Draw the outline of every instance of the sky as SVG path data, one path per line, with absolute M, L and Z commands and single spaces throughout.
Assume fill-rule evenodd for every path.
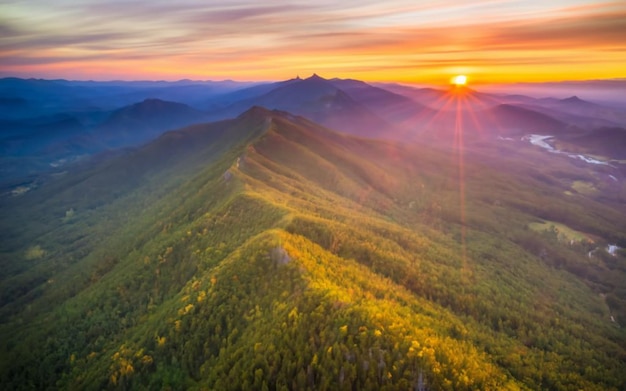
M 318 0 L 314 1 L 192 0 L 124 0 L 0 0 L 0 77 L 8 76 L 84 80 L 222 80 L 261 81 L 280 80 L 317 73 L 324 77 L 356 78 L 361 80 L 445 84 L 455 74 L 467 74 L 470 83 L 500 83 L 622 78 L 626 77 L 626 1 L 552 0 L 545 1 L 491 0 L 436 1 L 432 0 Z

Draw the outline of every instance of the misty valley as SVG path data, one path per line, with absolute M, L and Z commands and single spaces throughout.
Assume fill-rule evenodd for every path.
M 2 389 L 381 390 L 622 390 L 626 385 L 626 102 L 584 97 L 595 85 L 579 82 L 577 96 L 532 95 L 483 91 L 465 86 L 465 79 L 446 89 L 313 76 L 276 82 L 195 81 L 161 82 L 107 82 L 0 78 L 0 385 Z

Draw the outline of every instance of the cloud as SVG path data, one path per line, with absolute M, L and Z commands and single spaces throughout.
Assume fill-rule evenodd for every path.
M 16 36 L 20 34 L 20 29 L 7 22 L 0 22 L 0 36 L 5 37 L 9 37 Z
M 501 47 L 516 48 L 538 48 L 542 49 L 561 48 L 620 47 L 626 50 L 626 43 L 624 39 L 626 31 L 626 11 L 611 13 L 587 15 L 580 17 L 561 18 L 547 21 L 533 21 L 518 23 L 514 25 L 496 25 L 487 27 L 481 39 L 479 48 Z
M 626 27 L 626 7 L 620 2 L 597 3 L 590 0 L 571 0 L 571 6 L 558 8 L 549 2 L 532 2 L 483 0 L 443 3 L 437 1 L 393 0 L 383 2 L 370 0 L 266 1 L 262 3 L 246 0 L 224 1 L 104 1 L 52 0 L 45 2 L 24 0 L 0 4 L 0 58 L 4 67 L 57 65 L 62 63 L 121 64 L 131 61 L 138 67 L 152 69 L 157 63 L 162 70 L 172 65 L 171 72 L 206 66 L 207 72 L 255 68 L 266 73 L 290 70 L 295 73 L 308 66 L 338 70 L 406 69 L 417 66 L 434 70 L 463 65 L 504 68 L 522 63 L 537 70 L 554 62 L 592 65 L 600 52 L 606 55 L 606 61 L 626 61 L 626 44 L 623 38 Z M 595 72 L 603 72 L 599 64 Z
M 54 35 L 39 37 L 35 40 L 30 40 L 26 43 L 20 39 L 12 40 L 3 40 L 0 44 L 0 50 L 34 50 L 50 48 L 73 47 L 88 47 L 93 44 L 112 43 L 129 38 L 131 35 L 125 33 L 111 32 L 103 33 L 88 33 L 83 35 L 65 34 Z M 102 49 L 112 45 L 104 45 L 100 46 L 93 47 Z

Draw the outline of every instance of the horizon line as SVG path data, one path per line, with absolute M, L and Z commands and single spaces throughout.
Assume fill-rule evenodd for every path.
M 317 76 L 325 80 L 354 80 L 371 83 L 410 85 L 447 85 L 450 83 L 423 82 L 417 81 L 413 82 L 401 81 L 370 80 L 364 79 L 334 77 L 328 78 L 321 76 L 317 73 L 313 73 L 310 77 L 302 78 L 298 75 L 294 77 L 284 79 L 266 80 L 240 80 L 228 78 L 226 79 L 193 79 L 189 78 L 173 79 L 105 79 L 101 80 L 97 79 L 76 79 L 56 78 L 12 76 L 13 75 L 0 76 L 0 80 L 11 79 L 27 80 L 50 81 L 79 82 L 108 83 L 137 83 L 141 82 L 152 83 L 177 83 L 181 82 L 204 83 L 225 83 L 229 82 L 234 83 L 260 84 L 302 79 L 302 80 Z M 471 82 L 472 85 L 494 86 L 501 85 L 530 85 L 553 84 L 578 83 L 595 82 L 626 82 L 626 76 L 622 77 L 610 78 L 575 79 L 534 81 L 498 82 L 491 83 L 489 82 Z

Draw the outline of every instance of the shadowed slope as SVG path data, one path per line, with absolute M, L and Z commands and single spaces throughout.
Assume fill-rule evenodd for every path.
M 180 103 L 163 101 L 158 99 L 147 99 L 141 102 L 116 110 L 98 127 L 92 133 L 92 138 L 110 148 L 136 145 L 153 139 L 165 131 L 200 122 L 206 120 L 206 114 Z

